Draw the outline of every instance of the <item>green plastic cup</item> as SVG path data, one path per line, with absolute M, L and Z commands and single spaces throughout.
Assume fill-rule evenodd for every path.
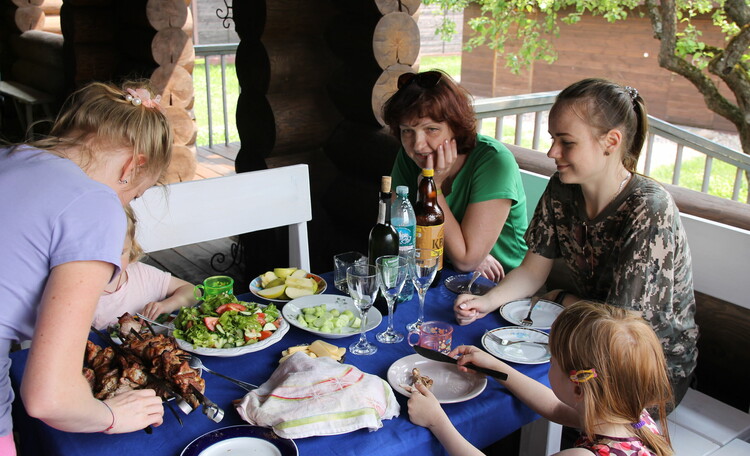
M 225 293 L 233 294 L 234 279 L 228 276 L 212 276 L 205 279 L 203 283 L 195 286 L 194 289 L 194 296 L 196 300 L 205 300 L 207 297 Z

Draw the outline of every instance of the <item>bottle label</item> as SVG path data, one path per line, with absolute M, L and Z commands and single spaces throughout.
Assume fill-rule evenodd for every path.
M 439 270 L 443 269 L 444 224 L 427 226 L 416 225 L 416 231 L 415 248 L 434 249 L 438 251 L 440 255 L 438 269 Z
M 401 251 L 410 249 L 414 246 L 415 242 L 415 225 L 409 226 L 395 226 L 399 236 L 399 246 Z

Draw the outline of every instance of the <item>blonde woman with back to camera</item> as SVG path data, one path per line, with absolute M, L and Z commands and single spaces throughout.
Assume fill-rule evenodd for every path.
M 0 315 L 0 454 L 15 455 L 10 410 L 13 394 L 8 375 L 9 363 L 8 354 L 13 341 L 31 339 L 32 343 L 20 391 L 27 413 L 54 428 L 70 432 L 124 433 L 162 424 L 163 406 L 153 390 L 128 391 L 104 401 L 95 399 L 80 369 L 93 315 L 99 298 L 110 279 L 118 273 L 127 223 L 123 207 L 155 184 L 167 167 L 171 157 L 172 135 L 168 122 L 158 102 L 141 82 L 129 82 L 120 87 L 102 83 L 91 83 L 71 95 L 55 121 L 48 137 L 26 144 L 0 149 L 0 211 L 8 216 L 0 228 L 0 294 L 5 298 L 4 310 Z

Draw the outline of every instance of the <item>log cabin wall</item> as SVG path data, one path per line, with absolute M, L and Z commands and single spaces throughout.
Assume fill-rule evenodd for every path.
M 309 229 L 312 270 L 330 270 L 334 254 L 350 250 L 366 252 L 368 234 L 377 217 L 377 193 L 381 174 L 389 174 L 399 143 L 382 129 L 377 112 L 388 90 L 395 91 L 395 76 L 412 68 L 419 52 L 419 34 L 413 15 L 419 7 L 420 1 L 374 0 L 270 0 L 233 3 L 233 18 L 240 41 L 236 58 L 237 74 L 241 88 L 237 109 L 237 125 L 242 145 L 235 163 L 237 173 L 295 163 L 306 163 L 310 166 L 313 214 Z M 284 229 L 242 236 L 242 243 L 250 276 L 281 265 L 286 257 Z
M 585 15 L 575 25 L 561 25 L 559 37 L 550 39 L 558 54 L 558 60 L 551 64 L 536 62 L 519 75 L 512 74 L 505 66 L 505 57 L 498 57 L 485 46 L 462 54 L 462 84 L 476 96 L 491 97 L 557 90 L 586 77 L 602 77 L 636 87 L 647 102 L 649 114 L 675 124 L 727 131 L 736 131 L 732 124 L 706 107 L 701 94 L 684 78 L 658 66 L 659 41 L 654 38 L 649 19 L 632 14 L 627 20 L 610 23 L 600 17 Z M 693 21 L 704 32 L 703 37 L 707 43 L 722 44 L 723 36 L 712 27 L 709 16 Z M 479 16 L 479 10 L 473 3 L 464 13 L 464 45 L 472 36 L 473 32 L 468 24 L 469 19 Z M 733 100 L 732 95 L 716 76 L 711 76 L 724 95 Z

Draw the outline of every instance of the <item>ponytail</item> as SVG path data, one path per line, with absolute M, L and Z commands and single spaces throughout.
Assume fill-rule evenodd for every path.
M 636 120 L 636 125 L 630 150 L 624 152 L 622 161 L 625 168 L 632 173 L 635 173 L 639 158 L 649 130 L 648 121 L 648 115 L 644 101 L 637 93 L 633 100 L 633 104 Z

